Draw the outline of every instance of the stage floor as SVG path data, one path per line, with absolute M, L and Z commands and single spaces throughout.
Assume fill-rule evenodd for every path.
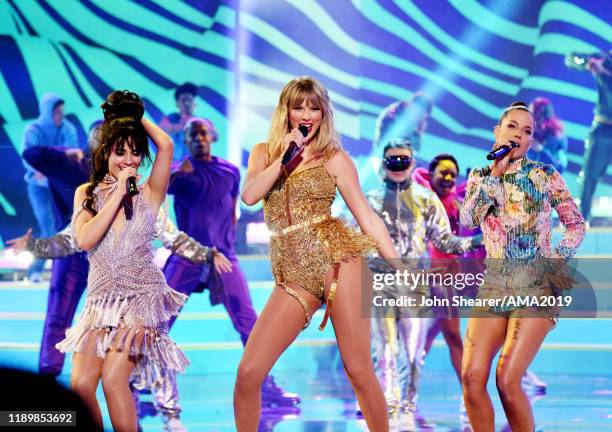
M 259 431 L 291 432 L 302 431 L 306 432 L 367 431 L 364 421 L 355 416 L 355 398 L 343 372 L 325 372 L 278 374 L 276 378 L 286 390 L 299 393 L 303 400 L 298 409 L 265 409 Z M 533 397 L 532 402 L 538 429 L 549 432 L 577 432 L 612 431 L 612 377 L 556 375 L 540 375 L 549 385 L 547 395 Z M 234 376 L 230 374 L 198 375 L 187 374 L 179 379 L 181 401 L 184 411 L 182 419 L 189 432 L 204 431 L 235 431 L 233 424 L 232 399 Z M 452 374 L 424 372 L 419 399 L 419 431 L 454 432 L 464 431 L 460 419 L 460 394 L 457 380 Z M 144 431 L 162 431 L 162 419 L 158 416 L 144 418 L 141 422 Z M 496 430 L 508 431 L 499 398 L 493 394 L 496 411 Z M 105 412 L 104 399 L 101 391 L 98 396 Z M 152 400 L 150 395 L 142 395 L 142 401 Z
M 326 371 L 317 372 L 282 372 L 274 373 L 276 380 L 285 390 L 298 393 L 303 401 L 297 408 L 264 408 L 259 432 L 337 432 L 368 431 L 364 421 L 355 414 L 355 397 L 343 371 Z M 612 376 L 556 374 L 539 374 L 540 378 L 548 383 L 547 395 L 530 395 L 538 431 L 555 432 L 589 432 L 612 431 Z M 222 432 L 235 430 L 233 419 L 232 396 L 235 375 L 230 373 L 202 374 L 188 373 L 178 378 L 182 411 L 181 420 L 189 432 Z M 460 401 L 461 395 L 456 377 L 450 373 L 426 371 L 423 375 L 419 394 L 418 431 L 465 432 L 470 430 L 460 416 Z M 489 383 L 489 389 L 496 409 L 496 431 L 510 432 L 493 383 Z M 164 431 L 161 415 L 147 415 L 140 422 L 143 432 Z M 100 386 L 97 396 L 100 403 L 107 431 L 112 431 L 103 392 Z M 141 405 L 147 413 L 152 413 L 152 394 L 141 395 Z M 391 431 L 401 431 L 397 426 L 397 419 L 390 419 Z M 63 384 L 68 386 L 69 374 L 63 374 L 58 379 Z
M 598 318 L 594 319 L 562 319 L 555 330 L 550 332 L 531 369 L 549 384 L 547 395 L 533 399 L 535 417 L 540 430 L 549 432 L 574 431 L 587 432 L 612 431 L 612 334 L 608 331 L 611 319 Z M 182 419 L 188 431 L 234 431 L 233 421 L 232 396 L 235 373 L 242 351 L 237 335 L 222 307 L 211 307 L 206 296 L 193 296 L 185 307 L 171 333 L 192 362 L 185 375 L 179 377 L 179 389 L 183 411 Z M 345 432 L 367 430 L 363 421 L 355 416 L 355 398 L 343 372 L 335 344 L 332 325 L 321 332 L 311 325 L 282 356 L 272 372 L 284 390 L 300 394 L 302 402 L 298 409 L 265 410 L 261 431 Z M 46 308 L 47 283 L 0 282 L 0 364 L 36 371 L 39 345 Z M 447 347 L 442 340 L 437 340 L 426 361 L 419 397 L 420 431 L 463 431 L 460 416 L 460 389 L 456 376 L 450 372 Z M 255 310 L 260 311 L 272 288 L 272 281 L 250 281 L 250 286 Z M 496 409 L 496 430 L 503 430 L 505 419 L 492 379 L 489 385 Z M 145 417 L 142 421 L 143 431 L 163 431 L 162 417 Z M 72 362 L 68 357 L 59 381 L 67 385 Z M 110 426 L 101 386 L 98 395 L 109 431 Z M 142 395 L 142 402 L 151 401 L 151 395 Z

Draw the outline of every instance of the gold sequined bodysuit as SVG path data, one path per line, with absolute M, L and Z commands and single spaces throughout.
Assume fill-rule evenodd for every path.
M 324 281 L 326 273 L 330 268 L 334 268 L 334 277 L 330 288 L 325 316 L 320 327 L 321 331 L 326 324 L 336 287 L 339 263 L 354 257 L 361 256 L 375 249 L 377 244 L 369 237 L 349 228 L 338 219 L 331 216 L 331 206 L 336 194 L 335 182 L 322 164 L 295 171 L 289 175 L 282 174 L 264 199 L 264 217 L 267 227 L 272 233 L 270 245 L 272 269 L 276 284 L 298 300 L 304 308 L 308 325 L 311 317 L 306 300 L 290 286 L 299 286 L 324 302 Z

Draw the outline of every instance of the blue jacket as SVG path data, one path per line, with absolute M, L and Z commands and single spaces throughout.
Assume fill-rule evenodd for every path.
M 42 146 L 53 147 L 79 148 L 77 133 L 75 126 L 65 118 L 60 126 L 56 126 L 53 121 L 53 110 L 56 104 L 62 100 L 59 96 L 53 93 L 45 93 L 41 98 L 39 105 L 39 110 L 40 114 L 37 120 L 26 127 L 23 138 L 22 151 L 32 147 Z M 48 187 L 48 180 L 38 182 L 34 179 L 34 168 L 24 161 L 26 172 L 24 179 L 29 183 L 37 182 L 40 186 Z

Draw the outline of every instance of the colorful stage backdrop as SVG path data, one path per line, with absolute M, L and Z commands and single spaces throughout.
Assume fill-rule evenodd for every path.
M 570 51 L 593 52 L 612 48 L 612 10 L 606 2 L 592 1 L 478 0 L 352 0 L 317 1 L 303 0 L 235 0 L 226 2 L 203 0 L 5 0 L 0 2 L 0 233 L 5 240 L 35 225 L 27 197 L 20 158 L 22 131 L 38 114 L 38 98 L 49 90 L 64 97 L 68 118 L 78 126 L 82 140 L 89 125 L 101 115 L 99 104 L 112 89 L 131 89 L 144 97 L 150 117 L 157 120 L 175 109 L 173 95 L 174 87 L 188 80 L 199 86 L 196 114 L 211 118 L 221 134 L 214 152 L 244 167 L 251 147 L 266 137 L 270 116 L 282 86 L 295 75 L 315 75 L 330 91 L 344 145 L 356 159 L 366 190 L 377 182 L 372 140 L 376 116 L 388 103 L 411 96 L 414 91 L 425 91 L 436 103 L 418 155 L 422 163 L 441 151 L 457 154 L 462 169 L 483 165 L 485 149 L 491 147 L 491 131 L 502 108 L 516 100 L 528 101 L 540 95 L 550 98 L 563 121 L 569 140 L 568 184 L 577 192 L 577 176 L 597 94 L 592 75 L 566 68 L 563 57 Z M 612 195 L 612 170 L 598 189 L 598 195 Z

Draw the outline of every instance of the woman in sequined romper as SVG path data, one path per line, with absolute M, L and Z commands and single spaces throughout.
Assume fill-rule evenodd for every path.
M 469 228 L 481 227 L 487 255 L 487 280 L 495 264 L 512 264 L 512 259 L 533 260 L 544 258 L 548 264 L 555 258 L 569 259 L 574 255 L 584 236 L 584 220 L 560 174 L 550 165 L 530 160 L 525 157 L 533 141 L 534 117 L 523 102 L 518 102 L 505 109 L 494 131 L 496 149 L 512 140 L 519 145 L 502 158 L 495 160 L 492 166 L 472 170 L 469 177 L 465 201 L 460 216 L 461 224 Z M 494 432 L 494 409 L 487 391 L 487 383 L 493 358 L 501 348 L 501 353 L 496 368 L 497 388 L 512 431 L 534 431 L 534 419 L 529 401 L 521 387 L 521 378 L 538 351 L 546 335 L 554 326 L 553 316 L 539 316 L 520 308 L 508 308 L 501 310 L 493 308 L 484 313 L 489 316 L 469 319 L 465 338 L 462 365 L 462 383 L 466 408 L 474 432 Z M 563 238 L 555 249 L 551 250 L 551 213 L 554 208 L 566 230 Z M 561 287 L 567 280 L 552 274 L 547 281 L 554 287 Z M 503 287 L 504 278 L 492 282 L 492 287 Z M 527 268 L 521 268 L 514 273 L 518 276 L 526 274 Z M 521 289 L 526 284 L 522 282 L 514 288 Z
M 365 302 L 371 289 L 369 285 L 360 290 L 363 275 L 368 275 L 362 256 L 377 247 L 384 259 L 399 258 L 383 223 L 370 208 L 360 186 L 356 169 L 348 154 L 342 148 L 334 127 L 332 111 L 327 90 L 314 78 L 300 77 L 289 82 L 282 91 L 274 113 L 268 142 L 256 145 L 251 152 L 247 175 L 241 197 L 248 206 L 264 199 L 264 217 L 271 234 L 271 262 L 276 285 L 248 340 L 238 371 L 234 397 L 234 410 L 238 432 L 256 431 L 260 412 L 260 389 L 262 381 L 282 353 L 310 321 L 313 314 L 324 302 L 327 306 L 321 330 L 329 317 L 332 322 L 347 375 L 354 389 L 366 421 L 371 431 L 388 431 L 385 400 L 374 373 L 370 351 L 370 319 L 362 314 L 362 297 Z M 361 228 L 367 235 L 350 229 L 331 215 L 331 206 L 338 189 Z M 285 166 L 281 157 L 293 141 L 301 152 Z M 307 127 L 309 133 L 304 137 L 298 130 L 299 126 Z
M 98 132 L 100 145 L 92 156 L 93 168 L 89 183 L 80 186 L 75 194 L 72 224 L 75 244 L 81 250 L 88 251 L 90 266 L 85 306 L 75 325 L 66 331 L 66 338 L 56 345 L 61 352 L 74 352 L 71 379 L 72 389 L 80 395 L 101 426 L 102 418 L 95 392 L 101 378 L 113 428 L 118 431 L 137 431 L 136 409 L 128 383 L 150 388 L 167 374 L 183 370 L 189 362 L 167 334 L 167 321 L 176 315 L 187 297 L 169 288 L 161 272 L 154 264 L 151 242 L 155 234 L 155 223 L 160 206 L 166 195 L 173 152 L 172 140 L 162 130 L 143 117 L 144 105 L 136 94 L 125 91 L 114 91 L 102 105 L 105 119 Z M 129 177 L 137 177 L 137 172 L 143 158 L 149 158 L 147 135 L 158 148 L 150 176 L 134 197 L 126 194 L 126 184 Z

